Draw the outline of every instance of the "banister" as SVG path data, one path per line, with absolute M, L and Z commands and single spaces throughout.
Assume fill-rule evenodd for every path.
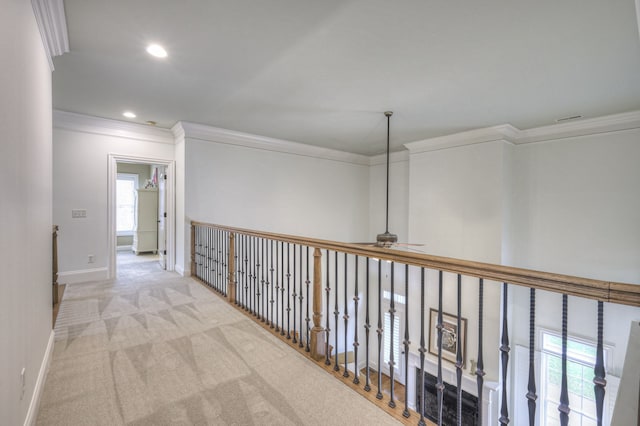
M 232 227 L 196 221 L 192 221 L 191 226 L 203 226 L 256 237 L 264 238 L 323 249 L 345 252 L 349 254 L 408 264 L 414 266 L 438 270 L 522 286 L 601 301 L 640 307 L 640 285 L 605 281 L 527 269 L 411 252 L 385 248 L 311 238 Z

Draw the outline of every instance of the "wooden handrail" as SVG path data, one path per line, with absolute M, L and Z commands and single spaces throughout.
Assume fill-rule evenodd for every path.
M 355 255 L 402 263 L 414 266 L 443 271 L 475 277 L 558 293 L 566 294 L 601 301 L 640 307 L 640 285 L 612 282 L 520 268 L 403 251 L 385 248 L 281 234 L 239 228 L 201 222 L 191 221 L 192 231 L 194 226 L 200 226 L 214 228 L 247 235 L 298 244 L 316 248 L 349 253 Z

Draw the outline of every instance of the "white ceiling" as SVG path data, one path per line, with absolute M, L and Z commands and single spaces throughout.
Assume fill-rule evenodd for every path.
M 237 0 L 229 1 L 197 0 L 64 0 L 71 52 L 54 59 L 53 100 L 57 109 L 122 120 L 122 112 L 127 109 L 137 112 L 136 122 L 154 121 L 167 129 L 180 120 L 363 154 L 378 154 L 385 150 L 386 131 L 383 110 L 394 110 L 391 125 L 392 151 L 407 142 L 505 123 L 524 129 L 554 123 L 557 118 L 580 115 L 586 118 L 640 109 L 640 45 L 634 0 L 443 1 L 439 0 Z M 161 61 L 144 52 L 148 42 L 163 43 L 170 56 Z

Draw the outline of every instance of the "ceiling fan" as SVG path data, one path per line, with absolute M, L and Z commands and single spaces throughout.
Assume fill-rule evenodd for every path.
M 385 248 L 398 247 L 402 247 L 411 250 L 408 246 L 423 246 L 423 244 L 398 243 L 398 235 L 389 232 L 389 182 L 390 148 L 390 118 L 394 113 L 391 111 L 385 111 L 384 114 L 387 118 L 387 139 L 386 162 L 386 213 L 385 232 L 377 235 L 376 242 L 360 243 L 356 243 L 359 244 L 368 245 Z

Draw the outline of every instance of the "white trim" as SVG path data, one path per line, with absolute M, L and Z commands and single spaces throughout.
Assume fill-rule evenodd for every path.
M 174 136 L 170 130 L 158 127 L 103 118 L 58 110 L 53 110 L 53 127 L 59 129 L 69 130 L 87 133 L 125 138 L 143 141 L 169 144 L 174 145 Z
M 166 229 L 167 271 L 173 271 L 175 262 L 175 224 L 176 212 L 175 193 L 176 189 L 175 180 L 175 161 L 163 159 L 115 154 L 111 153 L 108 158 L 107 213 L 108 239 L 107 252 L 108 258 L 107 265 L 108 279 L 112 279 L 116 277 L 116 253 L 117 249 L 116 216 L 116 194 L 117 162 L 136 163 L 166 166 L 168 178 L 166 184 L 166 202 L 165 206 L 167 211 Z
M 121 245 L 116 247 L 116 251 L 131 251 L 132 249 L 132 245 Z
M 289 141 L 235 131 L 194 123 L 181 121 L 171 129 L 176 139 L 182 137 L 199 140 L 233 145 L 276 152 L 285 153 L 355 164 L 360 165 L 369 165 L 369 157 L 367 156 Z
M 37 377 L 33 394 L 24 423 L 25 426 L 30 426 L 34 424 L 37 417 L 42 393 L 49 368 L 52 354 L 54 346 L 55 334 L 54 330 L 51 331 L 44 357 Z
M 624 113 L 594 118 L 561 123 L 524 130 L 518 129 L 508 124 L 472 130 L 464 132 L 417 141 L 404 144 L 411 154 L 442 149 L 502 140 L 517 145 L 536 142 L 549 141 L 567 138 L 640 128 L 640 110 Z
M 185 275 L 186 277 L 185 272 L 182 266 L 177 264 L 175 264 L 175 272 L 176 272 L 180 275 L 184 277 Z
M 101 281 L 106 280 L 110 278 L 109 276 L 107 267 L 98 268 L 79 270 L 58 272 L 58 281 L 64 284 L 81 283 L 93 281 Z
M 32 7 L 34 11 L 36 22 L 40 32 L 44 48 L 50 65 L 51 71 L 54 71 L 53 57 L 61 55 L 69 51 L 69 44 L 67 27 L 63 0 L 32 0 Z
M 405 162 L 409 161 L 410 157 L 410 152 L 407 150 L 404 150 L 391 153 L 389 157 L 390 163 L 396 163 Z M 369 166 L 381 165 L 386 164 L 386 152 L 385 154 L 381 154 L 369 157 Z

